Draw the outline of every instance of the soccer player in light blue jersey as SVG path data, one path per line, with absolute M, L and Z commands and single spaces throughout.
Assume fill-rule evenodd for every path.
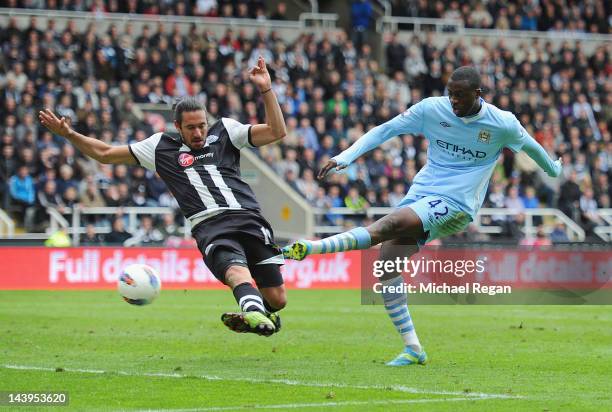
M 346 150 L 331 159 L 319 172 L 320 180 L 332 169 L 344 169 L 360 156 L 395 136 L 402 134 L 422 134 L 429 140 L 427 163 L 415 177 L 412 186 L 395 211 L 367 227 L 361 227 L 317 241 L 300 240 L 282 249 L 286 258 L 301 260 L 308 255 L 363 249 L 381 243 L 381 259 L 395 259 L 400 248 L 403 255 L 416 253 L 419 246 L 429 241 L 463 231 L 475 217 L 483 202 L 490 177 L 503 148 L 507 147 L 516 152 L 523 150 L 550 176 L 557 177 L 561 172 L 561 160 L 552 161 L 546 152 L 527 132 L 512 113 L 501 110 L 483 100 L 479 73 L 473 67 L 463 66 L 453 72 L 447 85 L 448 96 L 426 98 L 394 118 L 372 129 Z M 390 318 L 404 342 L 405 350 L 387 365 L 395 366 L 426 363 L 427 356 L 420 343 L 408 310 L 406 293 L 383 294 L 384 305 Z M 400 273 L 382 276 L 382 284 L 390 286 L 399 285 L 404 281 Z

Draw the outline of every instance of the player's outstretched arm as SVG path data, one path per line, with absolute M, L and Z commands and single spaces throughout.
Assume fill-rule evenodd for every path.
M 39 121 L 50 131 L 67 139 L 79 150 L 88 156 L 99 162 L 104 163 L 136 165 L 137 161 L 130 152 L 127 145 L 117 146 L 111 146 L 102 141 L 79 134 L 70 127 L 64 117 L 60 119 L 49 108 L 39 112 Z
M 552 160 L 544 149 L 534 138 L 527 134 L 526 135 L 525 143 L 522 149 L 532 159 L 551 177 L 557 177 L 561 174 L 562 166 L 561 158 L 555 161 Z
M 342 170 L 352 163 L 356 159 L 365 153 L 377 147 L 389 139 L 402 133 L 410 133 L 412 130 L 402 130 L 402 120 L 399 116 L 375 127 L 369 131 L 360 138 L 347 149 L 338 155 L 329 160 L 322 168 L 317 176 L 318 179 L 323 179 L 328 172 L 333 169 L 338 170 Z
M 365 153 L 384 143 L 392 137 L 407 133 L 416 134 L 422 133 L 425 120 L 425 115 L 428 99 L 425 99 L 392 119 L 372 129 L 365 134 L 346 150 L 334 157 L 322 168 L 317 177 L 321 179 L 332 169 L 340 170 L 348 166 L 356 159 Z
M 253 125 L 251 129 L 251 141 L 254 146 L 262 146 L 279 140 L 286 136 L 286 127 L 282 111 L 279 105 L 276 97 L 271 87 L 271 79 L 266 66 L 265 59 L 261 56 L 257 60 L 257 65 L 249 70 L 249 77 L 262 94 L 264 104 L 266 119 L 266 124 L 261 124 Z

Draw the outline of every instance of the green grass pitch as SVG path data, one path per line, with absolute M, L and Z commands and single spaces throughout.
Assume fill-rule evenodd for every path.
M 146 307 L 134 307 L 122 302 L 115 291 L 4 291 L 0 292 L 0 391 L 69 391 L 70 405 L 59 410 L 137 410 L 212 411 L 266 409 L 277 410 L 390 411 L 399 410 L 472 411 L 612 411 L 612 312 L 610 306 L 415 306 L 410 307 L 420 337 L 431 357 L 428 365 L 394 369 L 383 365 L 401 350 L 400 341 L 381 306 L 361 306 L 358 291 L 311 291 L 289 291 L 289 305 L 283 312 L 283 331 L 270 338 L 233 333 L 225 329 L 219 320 L 221 313 L 237 306 L 227 291 L 163 291 L 155 303 Z

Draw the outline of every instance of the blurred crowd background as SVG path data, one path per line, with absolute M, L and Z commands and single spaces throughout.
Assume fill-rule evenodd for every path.
M 319 167 L 376 125 L 386 121 L 427 96 L 443 95 L 450 72 L 460 65 L 475 65 L 482 73 L 486 101 L 513 113 L 553 158 L 563 157 L 564 169 L 562 179 L 551 179 L 523 153 L 503 152 L 492 179 L 484 206 L 516 209 L 515 217 L 494 216 L 485 223 L 503 227 L 502 236 L 520 240 L 524 209 L 555 206 L 584 227 L 589 235 L 600 221 L 596 210 L 610 207 L 612 163 L 612 87 L 609 43 L 587 54 L 580 42 L 567 42 L 557 51 L 546 40 L 526 40 L 517 48 L 511 48 L 502 40 L 457 38 L 440 48 L 434 45 L 434 32 L 401 43 L 394 33 L 384 36 L 384 62 L 377 59 L 364 37 L 342 33 L 317 39 L 305 33 L 289 44 L 274 31 L 260 30 L 253 37 L 230 27 L 218 38 L 204 26 L 192 26 L 186 36 L 175 26 L 152 24 L 136 32 L 131 25 L 112 25 L 106 34 L 97 34 L 93 25 L 80 32 L 72 22 L 60 27 L 51 20 L 44 28 L 33 16 L 27 29 L 19 30 L 13 19 L 0 29 L 0 185 L 2 208 L 13 214 L 27 231 L 40 231 L 47 225 L 46 207 L 99 206 L 178 206 L 157 175 L 138 167 L 100 165 L 75 152 L 74 148 L 38 125 L 37 112 L 44 106 L 67 118 L 77 131 L 115 145 L 144 140 L 159 127 L 138 106 L 142 103 L 169 104 L 184 95 L 194 96 L 207 105 L 210 123 L 224 116 L 246 123 L 264 122 L 263 105 L 245 73 L 261 54 L 266 59 L 289 132 L 282 142 L 257 149 L 258 154 L 312 205 L 319 208 L 346 207 L 359 211 L 376 206 L 396 206 L 405 195 L 414 177 L 426 161 L 427 142 L 422 136 L 402 135 L 353 163 L 346 171 L 320 182 L 315 179 Z M 465 26 L 530 30 L 571 30 L 608 33 L 609 23 L 605 1 L 542 1 L 461 2 L 393 1 L 393 12 L 399 15 L 463 19 Z M 285 4 L 268 10 L 262 1 L 75 1 L 5 1 L 5 6 L 110 12 L 198 15 L 282 19 L 287 10 Z M 161 221 L 145 218 L 138 234 L 125 232 L 123 218 L 107 222 L 96 219 L 89 222 L 92 242 L 160 243 L 168 236 L 168 227 L 180 235 L 180 216 L 168 215 Z M 319 224 L 348 225 L 368 223 L 362 215 L 348 219 L 329 213 L 320 218 Z M 369 0 L 352 2 L 355 28 L 368 13 Z M 113 232 L 125 234 L 104 239 L 92 232 L 95 224 L 113 225 Z M 558 225 L 548 239 L 561 242 L 568 240 L 563 225 Z M 461 236 L 477 240 L 483 237 L 470 231 Z

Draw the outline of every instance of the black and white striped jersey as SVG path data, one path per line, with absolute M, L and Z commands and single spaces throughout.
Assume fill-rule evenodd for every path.
M 222 118 L 209 128 L 204 147 L 199 150 L 192 150 L 181 141 L 180 137 L 173 137 L 164 133 L 157 133 L 140 142 L 129 145 L 130 151 L 141 166 L 158 173 L 177 200 L 182 212 L 190 221 L 193 227 L 206 219 L 228 210 L 246 210 L 261 213 L 259 205 L 251 188 L 241 179 L 240 168 L 240 149 L 253 146 L 250 141 L 251 127 L 229 118 Z

